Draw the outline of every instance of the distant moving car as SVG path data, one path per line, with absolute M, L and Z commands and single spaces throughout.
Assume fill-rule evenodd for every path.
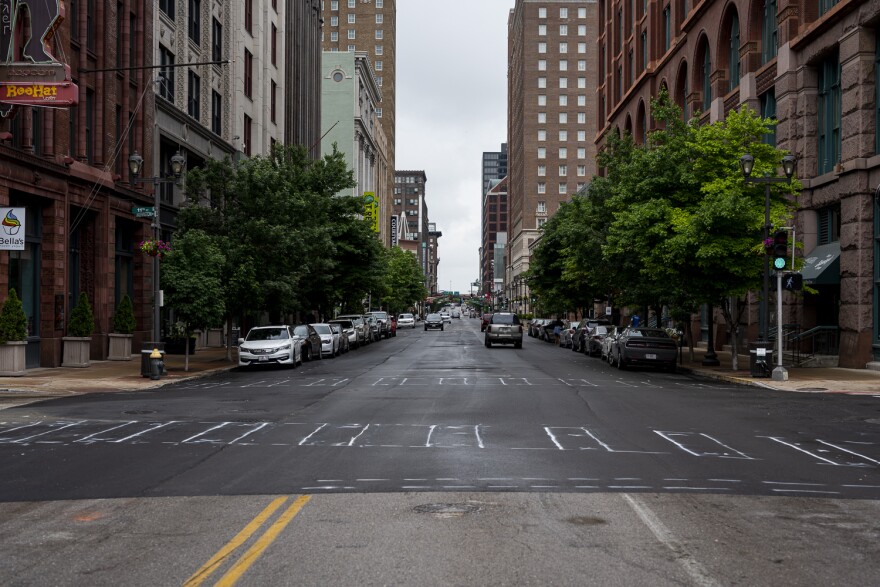
M 255 327 L 250 330 L 245 338 L 239 340 L 238 366 L 243 367 L 253 365 L 280 364 L 293 367 L 303 362 L 302 354 L 303 340 L 296 336 L 292 328 L 286 325 L 269 326 Z
M 492 314 L 485 332 L 485 345 L 488 349 L 494 344 L 513 344 L 515 348 L 522 348 L 523 332 L 523 327 L 517 315 L 509 312 L 498 312 Z
M 460 310 L 458 309 L 453 309 L 451 313 L 451 317 L 454 319 L 460 319 L 461 317 Z
M 330 324 L 324 323 L 310 324 L 320 337 L 322 343 L 321 352 L 322 356 L 326 356 L 335 357 L 341 354 L 340 349 L 339 335 L 333 331 Z
M 320 336 L 312 326 L 307 324 L 302 324 L 294 327 L 294 335 L 300 338 L 304 341 L 302 354 L 305 361 L 309 361 L 322 358 L 322 341 Z
M 398 316 L 397 322 L 397 326 L 400 328 L 409 327 L 415 329 L 416 323 L 414 315 L 410 313 L 403 313 Z
M 626 329 L 618 336 L 614 346 L 615 350 L 614 361 L 619 369 L 625 369 L 630 366 L 643 365 L 658 366 L 672 371 L 676 369 L 678 350 L 675 342 L 665 330 L 653 328 L 635 328 L 631 327 Z
M 450 312 L 446 311 L 441 311 L 440 314 L 442 320 L 445 324 L 447 322 L 451 324 L 452 318 Z
M 444 330 L 444 321 L 439 313 L 429 313 L 426 317 L 424 325 L 425 332 L 429 329 L 437 329 Z

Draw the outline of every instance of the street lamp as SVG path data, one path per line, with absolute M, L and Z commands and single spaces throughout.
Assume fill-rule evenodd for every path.
M 135 151 L 128 159 L 129 169 L 131 173 L 130 183 L 152 183 L 154 187 L 154 212 L 152 226 L 154 239 L 159 240 L 161 224 L 160 217 L 160 193 L 157 186 L 164 183 L 178 183 L 182 174 L 186 160 L 179 150 L 170 160 L 172 174 L 166 177 L 158 176 L 139 178 L 144 161 L 143 157 Z M 160 289 L 159 285 L 160 271 L 159 256 L 155 255 L 153 262 L 153 343 L 158 345 L 161 340 L 160 319 Z
M 773 176 L 752 177 L 751 175 L 754 165 L 754 157 L 747 153 L 740 158 L 740 166 L 746 183 L 765 184 L 765 222 L 763 228 L 763 239 L 765 243 L 769 237 L 769 232 L 772 227 L 770 220 L 770 183 L 791 183 L 796 161 L 795 156 L 789 154 L 784 156 L 782 160 L 782 165 L 785 177 Z M 769 332 L 769 311 L 770 257 L 765 250 L 764 260 L 763 293 L 759 311 L 759 341 L 766 344 Z M 777 340 L 781 337 L 782 332 L 777 332 Z M 781 343 L 779 360 L 781 364 Z

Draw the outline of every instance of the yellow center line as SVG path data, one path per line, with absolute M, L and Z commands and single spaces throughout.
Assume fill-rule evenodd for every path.
M 230 554 L 245 542 L 273 515 L 275 511 L 287 501 L 289 497 L 279 497 L 274 500 L 254 519 L 185 582 L 182 587 L 196 587 L 206 580 Z
M 250 567 L 274 541 L 277 537 L 310 499 L 311 496 L 305 495 L 297 498 L 279 518 L 266 531 L 225 575 L 216 583 L 214 587 L 232 587 Z

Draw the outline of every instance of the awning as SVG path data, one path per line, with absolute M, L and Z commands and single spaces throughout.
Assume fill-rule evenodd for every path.
M 805 264 L 801 270 L 804 284 L 811 285 L 840 285 L 840 245 L 839 241 L 818 246 L 805 257 Z

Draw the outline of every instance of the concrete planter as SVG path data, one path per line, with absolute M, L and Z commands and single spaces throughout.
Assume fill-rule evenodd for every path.
M 26 353 L 27 341 L 10 341 L 0 346 L 0 376 L 8 376 L 12 377 L 23 376 L 26 371 Z
M 115 361 L 128 361 L 132 360 L 132 341 L 133 335 L 129 334 L 122 334 L 108 333 L 109 343 L 109 348 L 108 359 Z
M 90 366 L 90 353 L 91 337 L 63 337 L 63 352 L 62 367 L 71 367 L 84 368 Z

